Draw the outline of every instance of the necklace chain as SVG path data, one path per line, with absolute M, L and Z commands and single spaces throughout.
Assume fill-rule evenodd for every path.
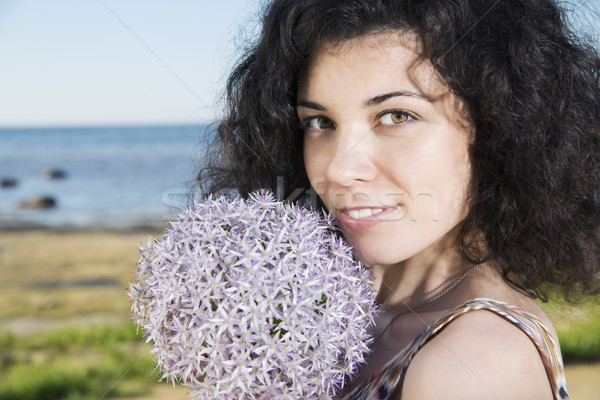
M 373 346 L 385 334 L 390 327 L 392 323 L 402 316 L 410 312 L 413 312 L 421 308 L 438 300 L 447 294 L 451 291 L 458 285 L 470 274 L 476 269 L 484 263 L 479 263 L 474 265 L 464 273 L 459 278 L 454 281 L 443 290 L 439 293 L 433 297 L 418 305 L 413 307 L 407 306 L 409 308 L 395 315 L 376 338 L 373 342 Z

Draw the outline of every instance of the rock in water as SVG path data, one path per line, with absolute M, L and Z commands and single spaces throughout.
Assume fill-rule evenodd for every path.
M 2 177 L 4 178 L 0 178 L 0 187 L 3 188 L 11 188 L 16 186 L 17 184 L 17 179 L 9 177 Z
M 18 203 L 19 208 L 40 209 L 48 209 L 55 208 L 57 204 L 56 199 L 50 196 L 39 196 L 28 199 L 22 200 Z
M 42 171 L 42 176 L 47 179 L 62 179 L 66 178 L 67 174 L 66 171 L 59 169 L 52 168 L 48 167 L 49 168 L 44 168 Z

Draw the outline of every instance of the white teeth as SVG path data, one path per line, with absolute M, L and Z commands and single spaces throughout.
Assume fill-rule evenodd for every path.
M 370 209 L 362 209 L 358 210 L 358 218 L 363 218 L 368 217 L 372 215 L 372 210 Z
M 383 211 L 384 210 L 379 208 L 375 209 L 365 208 L 364 209 L 354 210 L 349 210 L 346 212 L 348 216 L 352 218 L 353 219 L 360 219 L 372 216 L 373 215 L 377 214 Z

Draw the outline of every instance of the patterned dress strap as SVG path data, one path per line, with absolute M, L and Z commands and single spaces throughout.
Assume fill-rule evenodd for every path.
M 548 329 L 535 317 L 518 308 L 497 300 L 482 298 L 478 298 L 469 301 L 444 314 L 424 331 L 403 351 L 388 363 L 382 372 L 344 397 L 344 400 L 387 400 L 394 390 L 402 385 L 405 373 L 411 361 L 419 350 L 449 324 L 457 318 L 468 312 L 479 310 L 484 310 L 492 312 L 510 322 L 524 332 L 536 346 L 545 368 L 555 400 L 568 400 L 568 395 L 562 359 L 559 348 Z

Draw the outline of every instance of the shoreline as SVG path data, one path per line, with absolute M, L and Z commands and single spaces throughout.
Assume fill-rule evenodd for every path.
M 0 233 L 25 233 L 38 231 L 43 232 L 68 233 L 81 232 L 107 232 L 119 234 L 147 233 L 162 233 L 165 229 L 169 227 L 169 220 L 162 224 L 131 224 L 110 226 L 98 225 L 73 225 L 69 224 L 57 225 L 51 225 L 20 220 L 18 221 L 11 220 L 11 221 L 0 220 Z

